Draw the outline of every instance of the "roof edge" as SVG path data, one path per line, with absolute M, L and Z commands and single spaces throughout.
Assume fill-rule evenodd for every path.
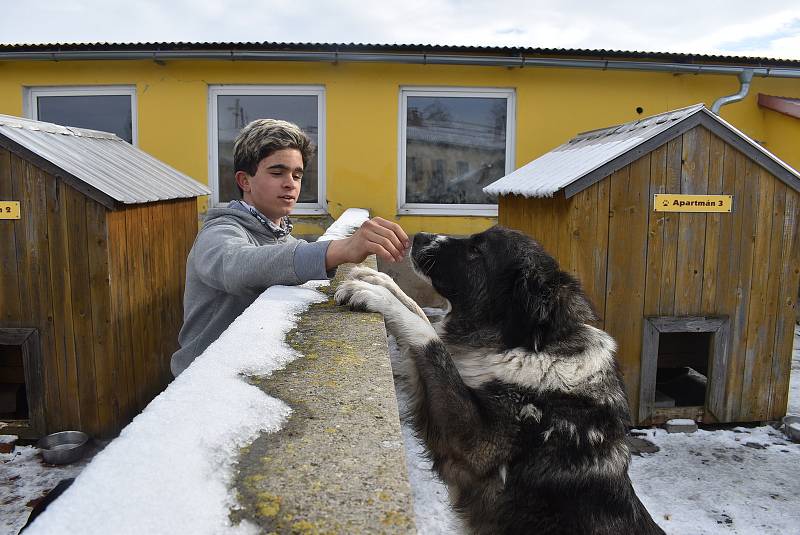
M 19 128 L 53 134 L 104 139 L 122 140 L 114 133 L 62 125 L 9 115 L 0 114 L 0 126 L 8 126 L 14 128 Z
M 209 60 L 254 61 L 380 62 L 412 64 L 462 65 L 516 67 L 562 67 L 607 70 L 636 70 L 694 74 L 718 74 L 737 75 L 746 69 L 753 72 L 753 76 L 800 78 L 800 60 L 659 52 L 636 52 L 605 50 L 529 48 L 517 47 L 478 47 L 431 45 L 391 45 L 284 43 L 160 43 L 120 44 L 97 43 L 91 44 L 15 45 L 0 45 L 0 61 L 36 60 L 42 61 L 97 60 L 141 60 L 160 61 L 205 59 Z
M 157 202 L 201 197 L 212 193 L 208 187 L 143 150 L 128 143 L 112 133 L 64 126 L 12 116 L 0 115 L 0 146 L 21 158 L 28 161 L 49 175 L 62 180 L 69 186 L 113 212 L 127 206 Z M 161 191 L 152 198 L 138 198 L 134 195 L 125 196 L 111 188 L 107 190 L 81 177 L 70 165 L 64 166 L 64 162 L 50 159 L 46 153 L 40 152 L 36 146 L 25 144 L 24 139 L 31 134 L 22 130 L 26 130 L 41 138 L 59 137 L 63 136 L 92 139 L 91 143 L 110 143 L 124 151 L 132 151 L 137 154 L 141 165 L 160 167 L 185 180 L 186 182 Z
M 787 185 L 800 193 L 800 172 L 776 156 L 723 118 L 704 108 L 701 122 L 719 137 L 747 155 L 755 149 L 751 159 L 774 175 Z M 708 124 L 717 124 L 720 128 L 714 129 Z
M 697 126 L 703 126 L 754 161 L 788 186 L 800 193 L 800 173 L 754 141 L 748 136 L 704 106 L 657 135 L 645 141 L 621 155 L 587 173 L 562 188 L 566 197 L 570 198 L 655 149 Z
M 22 159 L 28 160 L 52 176 L 63 179 L 65 183 L 106 208 L 113 211 L 119 209 L 123 204 L 95 187 L 67 172 L 40 155 L 15 141 L 0 133 L 0 147 L 4 148 Z
M 567 198 L 572 197 L 617 171 L 632 163 L 653 150 L 699 125 L 700 121 L 698 113 L 693 113 L 682 120 L 678 121 L 667 129 L 646 140 L 613 159 L 585 174 L 562 188 Z
M 335 53 L 361 52 L 366 53 L 380 52 L 403 53 L 443 53 L 549 57 L 593 57 L 601 59 L 618 58 L 677 61 L 684 63 L 717 61 L 726 62 L 745 62 L 752 66 L 767 67 L 790 66 L 800 66 L 800 59 L 787 59 L 752 56 L 734 56 L 728 55 L 658 51 L 572 48 L 561 48 L 510 46 L 445 45 L 416 43 L 383 43 L 289 42 L 240 42 L 232 41 L 200 42 L 182 41 L 162 42 L 89 42 L 0 44 L 0 52 L 39 52 L 46 53 L 108 51 L 179 52 L 213 51 L 218 52 L 255 51 L 309 51 Z
M 645 139 L 618 156 L 586 172 L 566 185 L 545 194 L 536 194 L 528 195 L 509 186 L 505 192 L 487 191 L 491 195 L 505 195 L 512 194 L 538 198 L 557 194 L 563 192 L 566 198 L 570 198 L 675 138 L 698 126 L 703 126 L 729 144 L 734 147 L 791 188 L 800 192 L 800 173 L 731 124 L 712 112 L 701 103 L 687 107 L 669 111 L 639 120 L 579 134 L 549 152 L 557 150 L 575 141 L 614 133 L 616 130 L 624 128 L 635 129 L 638 124 L 652 121 L 662 116 L 669 120 L 669 116 L 688 111 L 691 113 L 675 119 L 675 123 L 652 137 Z M 486 187 L 485 191 L 524 167 L 523 166 Z

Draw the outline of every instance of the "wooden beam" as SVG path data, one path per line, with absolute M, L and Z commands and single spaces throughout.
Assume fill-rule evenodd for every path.
M 800 99 L 794 98 L 776 96 L 759 93 L 758 96 L 758 105 L 765 108 L 796 118 L 800 118 Z

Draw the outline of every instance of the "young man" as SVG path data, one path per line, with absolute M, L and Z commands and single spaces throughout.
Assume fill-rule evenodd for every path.
M 184 323 L 179 335 L 180 348 L 171 358 L 171 369 L 174 376 L 178 375 L 200 354 L 267 288 L 273 285 L 299 285 L 309 280 L 332 278 L 338 264 L 362 262 L 371 253 L 389 261 L 400 261 L 411 242 L 399 225 L 377 217 L 367 221 L 351 236 L 345 239 L 311 243 L 292 237 L 288 216 L 298 199 L 304 170 L 313 154 L 312 142 L 296 125 L 280 120 L 262 119 L 248 124 L 237 137 L 234 147 L 235 178 L 243 199 L 230 202 L 226 208 L 211 208 L 187 258 L 184 304 Z

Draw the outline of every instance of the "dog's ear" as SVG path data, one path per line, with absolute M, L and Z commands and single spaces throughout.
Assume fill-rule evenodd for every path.
M 596 319 L 590 303 L 583 293 L 577 280 L 568 274 L 557 269 L 545 269 L 534 267 L 521 270 L 514 282 L 504 335 L 505 340 L 511 346 L 524 346 L 538 351 L 548 343 L 568 336 L 579 324 Z
M 580 285 L 579 281 L 568 274 L 561 272 L 569 279 L 561 284 L 561 299 L 566 311 L 576 321 L 580 323 L 586 323 L 596 321 L 598 317 L 592 304 Z

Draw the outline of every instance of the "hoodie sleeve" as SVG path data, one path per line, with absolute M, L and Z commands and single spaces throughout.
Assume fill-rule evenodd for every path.
M 309 280 L 322 279 L 332 279 L 337 271 L 337 267 L 326 272 L 325 265 L 325 258 L 330 241 L 307 242 L 303 240 L 298 240 L 299 244 L 295 250 L 294 259 L 294 270 L 299 279 L 304 282 Z
M 267 288 L 274 285 L 298 285 L 314 278 L 327 278 L 324 267 L 324 257 L 327 247 L 316 246 L 289 236 L 288 241 L 265 245 L 255 245 L 251 243 L 245 231 L 235 224 L 221 223 L 201 229 L 190 254 L 190 260 L 200 279 L 209 286 L 234 295 L 252 295 L 261 293 Z M 314 266 L 306 265 L 307 261 L 300 261 L 302 268 L 298 270 L 298 259 L 313 260 Z

